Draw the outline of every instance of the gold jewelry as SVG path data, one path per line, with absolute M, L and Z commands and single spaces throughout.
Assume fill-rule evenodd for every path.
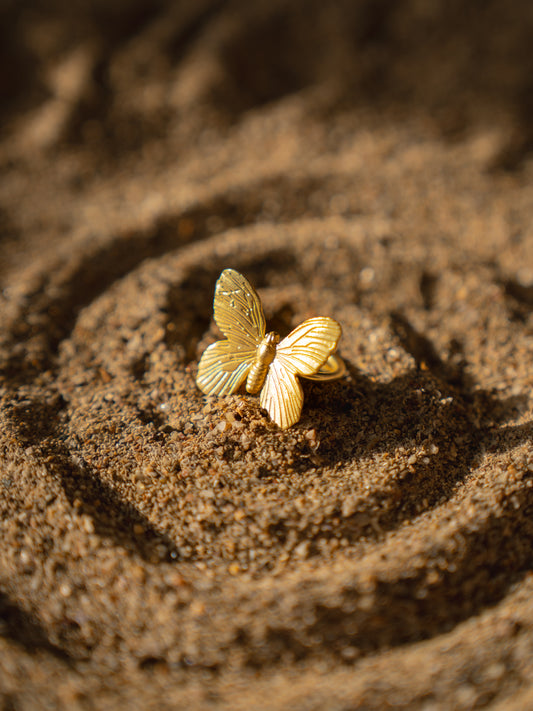
M 333 355 L 342 331 L 341 326 L 331 318 L 317 317 L 306 320 L 281 341 L 278 333 L 272 332 L 265 335 L 266 327 L 262 306 L 258 295 L 246 278 L 233 269 L 225 269 L 217 280 L 213 305 L 215 322 L 227 338 L 210 345 L 200 358 L 196 383 L 205 394 L 227 395 L 236 392 L 246 379 L 246 391 L 253 393 L 260 392 L 260 403 L 268 412 L 273 421 L 282 428 L 288 428 L 299 420 L 303 404 L 303 392 L 296 375 L 316 380 L 331 380 L 341 377 L 345 371 L 345 364 L 339 356 Z
M 308 379 L 318 381 L 330 381 L 340 379 L 347 371 L 346 365 L 341 357 L 337 354 L 333 352 L 315 374 L 302 376 Z

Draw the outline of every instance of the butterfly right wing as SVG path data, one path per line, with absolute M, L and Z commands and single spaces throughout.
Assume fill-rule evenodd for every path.
M 307 320 L 292 331 L 277 347 L 276 356 L 270 366 L 260 397 L 261 406 L 266 409 L 274 422 L 284 429 L 290 427 L 299 420 L 303 403 L 303 392 L 297 376 L 305 376 L 313 374 L 326 362 L 329 356 L 335 349 L 341 334 L 341 326 L 331 318 L 316 317 Z
M 238 272 L 232 269 L 225 269 L 221 274 L 215 286 L 214 307 L 214 318 L 217 325 L 229 341 L 239 348 L 246 349 L 257 348 L 265 334 L 265 320 L 261 303 L 258 295 L 247 279 Z
M 340 324 L 331 318 L 325 317 L 315 317 L 307 320 L 294 329 L 288 336 L 284 338 L 278 346 L 276 356 L 289 371 L 305 377 L 306 376 L 315 374 L 335 350 L 342 331 Z
M 223 396 L 236 392 L 246 377 L 254 361 L 256 353 L 256 348 L 245 350 L 236 347 L 232 340 L 221 340 L 210 345 L 204 352 L 199 363 L 196 382 L 199 388 L 206 394 Z
M 284 430 L 299 421 L 303 404 L 303 390 L 295 374 L 285 366 L 279 358 L 275 358 L 271 364 L 260 396 L 260 406 L 267 410 L 272 420 Z

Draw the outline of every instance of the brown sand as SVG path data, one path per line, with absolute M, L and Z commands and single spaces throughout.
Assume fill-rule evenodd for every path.
M 14 0 L 0 9 L 1 58 L 0 223 L 2 232 L 0 337 L 1 419 L 0 682 L 2 709 L 167 709 L 288 710 L 533 708 L 533 515 L 532 380 L 533 229 L 532 2 L 486 2 L 235 0 L 18 3 Z M 283 333 L 312 314 L 331 315 L 344 325 L 340 349 L 350 373 L 334 384 L 306 383 L 303 419 L 287 432 L 271 424 L 253 397 L 205 398 L 194 385 L 198 356 L 217 334 L 210 317 L 215 279 L 226 265 L 244 272 L 260 291 L 269 323 Z

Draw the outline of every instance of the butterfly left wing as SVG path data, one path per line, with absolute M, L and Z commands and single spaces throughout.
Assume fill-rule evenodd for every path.
M 197 385 L 205 394 L 221 396 L 234 393 L 240 387 L 252 365 L 259 345 L 265 333 L 265 321 L 259 296 L 245 277 L 233 269 L 225 269 L 216 282 L 214 300 L 214 320 L 227 339 L 215 343 L 208 347 L 201 357 L 198 368 Z
M 256 352 L 256 348 L 247 350 L 238 348 L 230 340 L 222 340 L 212 344 L 203 353 L 199 363 L 196 382 L 199 388 L 206 394 L 223 396 L 236 392 L 246 377 L 253 363 Z
M 317 317 L 306 321 L 291 332 L 277 347 L 275 359 L 270 366 L 260 398 L 261 406 L 265 408 L 274 422 L 282 428 L 287 428 L 297 422 L 300 416 L 303 403 L 303 392 L 296 375 L 304 376 L 316 373 L 336 348 L 342 330 L 339 324 L 331 318 Z
M 256 291 L 244 276 L 229 267 L 222 272 L 216 283 L 214 301 L 214 318 L 217 325 L 225 336 L 236 346 L 245 349 L 258 346 L 265 335 L 265 320 L 260 299 Z

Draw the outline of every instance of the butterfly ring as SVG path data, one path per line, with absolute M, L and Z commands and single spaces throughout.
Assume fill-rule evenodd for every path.
M 303 392 L 296 375 L 315 380 L 332 380 L 342 377 L 346 370 L 344 361 L 334 352 L 342 332 L 341 325 L 329 317 L 317 317 L 306 320 L 283 339 L 275 332 L 266 333 L 266 325 L 261 302 L 257 293 L 245 277 L 233 269 L 225 269 L 216 282 L 214 301 L 214 320 L 226 339 L 214 343 L 207 348 L 200 359 L 196 383 L 205 394 L 222 396 L 235 393 L 246 379 L 246 392 L 253 394 L 260 392 L 260 403 L 277 425 L 285 429 L 299 421 L 303 404 Z

